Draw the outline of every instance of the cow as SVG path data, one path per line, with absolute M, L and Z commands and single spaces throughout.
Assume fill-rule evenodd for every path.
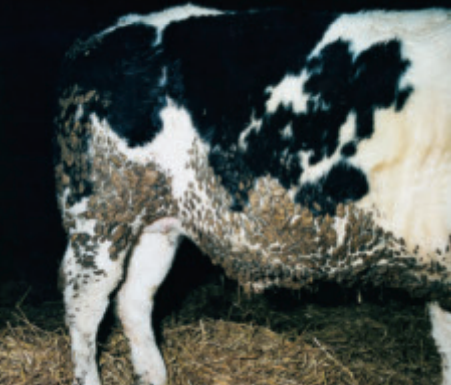
M 187 4 L 146 15 L 132 14 L 122 17 L 111 27 L 73 45 L 64 60 L 56 121 L 55 150 L 57 197 L 68 239 L 60 274 L 71 341 L 75 385 L 100 385 L 96 361 L 96 332 L 113 291 L 118 288 L 118 313 L 131 347 L 131 357 L 139 385 L 163 385 L 167 380 L 165 365 L 156 344 L 150 320 L 155 294 L 170 268 L 181 237 L 187 237 L 247 290 L 258 293 L 274 286 L 295 289 L 330 280 L 348 286 L 370 285 L 403 289 L 429 303 L 433 336 L 443 357 L 443 384 L 451 384 L 451 314 L 447 312 L 451 289 L 451 10 L 441 9 L 406 11 L 371 11 L 340 14 L 275 8 L 236 12 L 218 10 Z

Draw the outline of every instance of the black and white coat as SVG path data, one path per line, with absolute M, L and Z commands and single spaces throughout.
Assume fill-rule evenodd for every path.
M 429 299 L 434 338 L 444 358 L 443 384 L 451 384 L 451 315 L 440 308 L 450 296 L 451 250 L 451 11 L 437 9 L 403 12 L 370 11 L 352 14 L 309 13 L 279 9 L 244 12 L 227 12 L 187 5 L 148 15 L 129 15 L 120 19 L 117 24 L 85 41 L 78 41 L 66 56 L 56 126 L 56 167 L 58 198 L 69 240 L 61 270 L 67 320 L 70 329 L 76 384 L 99 385 L 95 343 L 97 329 L 105 311 L 110 293 L 123 281 L 118 294 L 118 312 L 131 345 L 132 359 L 140 384 L 163 385 L 166 381 L 166 369 L 149 326 L 154 294 L 171 266 L 180 237 L 188 237 L 248 290 L 260 291 L 273 286 L 297 288 L 322 280 L 341 281 L 344 285 L 367 284 L 404 288 L 414 296 Z

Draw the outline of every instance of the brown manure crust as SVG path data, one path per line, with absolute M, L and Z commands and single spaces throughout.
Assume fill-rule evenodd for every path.
M 299 304 L 281 311 L 265 296 L 246 297 L 238 290 L 225 290 L 221 286 L 211 284 L 197 289 L 186 299 L 181 309 L 164 318 L 161 323 L 163 340 L 161 346 L 168 368 L 170 385 L 292 385 L 360 384 L 371 385 L 387 384 L 394 385 L 432 385 L 440 383 L 440 360 L 430 336 L 430 325 L 425 307 L 392 301 L 383 306 L 367 303 L 348 306 L 322 306 L 315 304 Z M 62 303 L 47 303 L 39 307 L 0 308 L 0 385 L 48 385 L 71 384 L 72 378 L 68 334 L 64 325 Z M 105 385 L 126 385 L 134 383 L 127 342 L 119 327 L 115 325 L 106 342 L 99 345 L 101 374 Z

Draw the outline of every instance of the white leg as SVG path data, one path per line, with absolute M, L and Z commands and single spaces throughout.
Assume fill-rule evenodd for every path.
M 442 385 L 451 385 L 451 313 L 442 310 L 437 303 L 431 303 L 429 306 L 432 328 L 432 335 L 435 341 L 437 347 L 442 357 L 442 370 L 443 376 Z
M 102 319 L 109 302 L 109 295 L 116 287 L 122 275 L 123 265 L 123 256 L 113 261 L 110 257 L 108 250 L 109 242 L 90 245 L 92 252 L 80 251 L 81 246 L 75 242 L 70 242 L 64 257 L 62 268 L 65 282 L 64 295 L 66 310 L 66 321 L 68 325 L 71 338 L 72 359 L 74 366 L 74 385 L 101 385 L 96 362 L 96 339 L 98 327 Z
M 156 344 L 151 322 L 151 315 L 153 307 L 153 298 L 159 286 L 164 279 L 171 266 L 179 240 L 179 232 L 175 230 L 170 230 L 166 232 L 160 232 L 157 226 L 152 226 L 143 232 L 131 256 L 128 268 L 126 280 L 119 292 L 118 312 L 124 328 L 125 333 L 130 343 L 132 360 L 139 385 L 162 385 L 166 383 L 167 374 L 163 359 Z

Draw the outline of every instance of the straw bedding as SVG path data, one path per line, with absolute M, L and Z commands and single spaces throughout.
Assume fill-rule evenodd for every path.
M 160 345 L 167 363 L 171 385 L 262 385 L 391 384 L 432 385 L 440 382 L 440 361 L 430 335 L 430 326 L 425 308 L 420 304 L 406 304 L 400 300 L 386 300 L 383 306 L 372 301 L 361 303 L 341 304 L 309 303 L 308 294 L 300 300 L 292 294 L 276 293 L 248 298 L 230 282 L 224 285 L 211 283 L 197 288 L 185 299 L 180 307 L 166 314 L 157 324 L 161 339 Z M 0 384 L 7 385 L 31 384 L 36 385 L 70 384 L 72 379 L 68 336 L 63 319 L 63 308 L 60 301 L 33 307 L 25 305 L 0 309 Z M 117 322 L 110 327 L 103 325 L 99 348 L 99 363 L 105 385 L 123 385 L 133 383 L 127 343 Z

